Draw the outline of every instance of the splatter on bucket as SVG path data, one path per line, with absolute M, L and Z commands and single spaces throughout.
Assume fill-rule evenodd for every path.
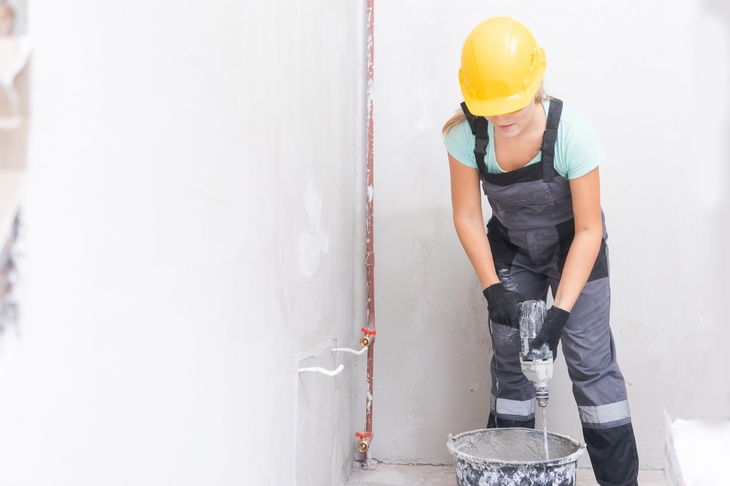
M 500 429 L 480 429 L 448 437 L 447 448 L 454 457 L 456 468 L 458 486 L 575 486 L 577 462 L 585 449 L 585 445 L 565 436 L 547 432 L 549 459 L 546 459 L 543 432 L 524 428 L 502 428 Z

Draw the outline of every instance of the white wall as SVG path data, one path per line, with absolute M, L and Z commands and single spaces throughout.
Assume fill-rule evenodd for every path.
M 35 41 L 32 77 L 32 130 L 29 178 L 25 193 L 20 333 L 1 336 L 0 364 L 0 483 L 11 485 L 153 485 L 328 484 L 343 478 L 353 459 L 357 426 L 363 428 L 362 364 L 354 357 L 332 356 L 329 346 L 355 346 L 364 320 L 364 2 L 330 1 L 101 2 L 81 0 L 30 3 L 29 30 Z M 347 367 L 337 378 L 296 373 L 301 365 L 335 366 L 341 362 Z
M 643 469 L 661 469 L 664 433 L 662 411 L 665 407 L 672 417 L 730 419 L 730 390 L 722 348 L 730 339 L 730 327 L 726 310 L 729 235 L 727 154 L 730 11 L 722 1 L 666 2 L 503 1 L 465 0 L 455 1 L 417 0 L 376 3 L 375 105 L 376 311 L 379 332 L 376 362 L 376 399 L 374 457 L 389 462 L 451 462 L 445 444 L 447 435 L 486 426 L 489 386 L 486 306 L 476 279 L 454 233 L 451 219 L 446 156 L 439 129 L 461 101 L 457 78 L 461 44 L 472 27 L 485 18 L 500 14 L 516 16 L 530 27 L 547 52 L 546 90 L 583 110 L 598 128 L 608 157 L 602 168 L 602 200 L 608 223 L 612 276 L 612 323 L 626 380 Z M 549 430 L 581 438 L 580 426 L 563 362 L 552 385 L 548 421 Z
M 363 359 L 331 354 L 329 346 L 355 346 L 364 317 L 363 125 L 364 121 L 364 2 L 302 1 L 182 3 L 173 1 L 116 4 L 76 0 L 61 3 L 32 1 L 28 27 L 36 42 L 32 74 L 32 130 L 29 179 L 24 207 L 21 333 L 0 338 L 0 483 L 13 485 L 332 484 L 342 479 L 353 457 L 354 433 L 364 428 Z M 661 409 L 681 418 L 728 418 L 730 398 L 721 346 L 730 337 L 723 306 L 728 287 L 727 149 L 728 9 L 717 0 L 670 5 L 658 2 L 457 1 L 376 2 L 375 106 L 376 320 L 378 328 L 372 457 L 391 462 L 451 462 L 445 448 L 446 435 L 483 426 L 488 412 L 488 342 L 484 299 L 451 227 L 446 158 L 439 129 L 461 100 L 456 79 L 461 42 L 475 22 L 495 14 L 513 14 L 530 26 L 548 52 L 547 89 L 587 113 L 601 132 L 608 157 L 603 167 L 603 205 L 608 217 L 613 273 L 613 324 L 629 389 L 643 468 L 661 468 L 663 432 Z M 550 430 L 581 436 L 564 369 L 559 367 L 551 394 Z M 296 374 L 300 366 L 334 367 L 342 362 L 347 369 L 336 378 Z

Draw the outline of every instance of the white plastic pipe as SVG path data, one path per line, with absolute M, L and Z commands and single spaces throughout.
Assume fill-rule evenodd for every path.
M 365 346 L 358 351 L 350 348 L 332 348 L 333 353 L 334 352 L 348 352 L 357 355 L 361 355 L 367 351 L 369 347 Z
M 324 374 L 330 376 L 335 376 L 341 372 L 344 368 L 344 365 L 340 364 L 335 370 L 329 370 L 319 367 L 315 367 L 299 368 L 297 372 L 316 372 Z

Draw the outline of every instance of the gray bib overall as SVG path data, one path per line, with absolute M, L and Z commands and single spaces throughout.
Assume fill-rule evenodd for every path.
M 573 209 L 569 182 L 554 169 L 554 151 L 562 108 L 561 100 L 551 99 L 539 162 L 505 173 L 487 173 L 484 157 L 489 141 L 486 118 L 472 116 L 464 103 L 462 107 L 475 135 L 475 155 L 483 189 L 494 214 L 487 224 L 487 234 L 498 276 L 507 289 L 518 291 L 530 300 L 547 300 L 548 289 L 556 291 L 574 235 Z M 599 483 L 610 485 L 633 485 L 638 471 L 638 461 L 624 379 L 618 365 L 609 322 L 610 295 L 607 238 L 604 219 L 602 244 L 589 278 L 572 310 L 561 338 L 562 347 L 580 416 L 588 451 Z M 492 387 L 490 426 L 534 426 L 534 387 L 521 372 L 519 360 L 519 333 L 516 329 L 490 322 L 494 355 L 491 361 Z

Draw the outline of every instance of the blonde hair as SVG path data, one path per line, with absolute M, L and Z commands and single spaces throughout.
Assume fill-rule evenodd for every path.
M 460 109 L 454 113 L 454 115 L 448 120 L 447 120 L 442 129 L 442 136 L 447 134 L 453 127 L 459 124 L 464 121 L 466 117 L 462 109 Z M 541 102 L 553 98 L 545 92 L 542 86 L 541 86 L 535 95 L 535 102 Z

